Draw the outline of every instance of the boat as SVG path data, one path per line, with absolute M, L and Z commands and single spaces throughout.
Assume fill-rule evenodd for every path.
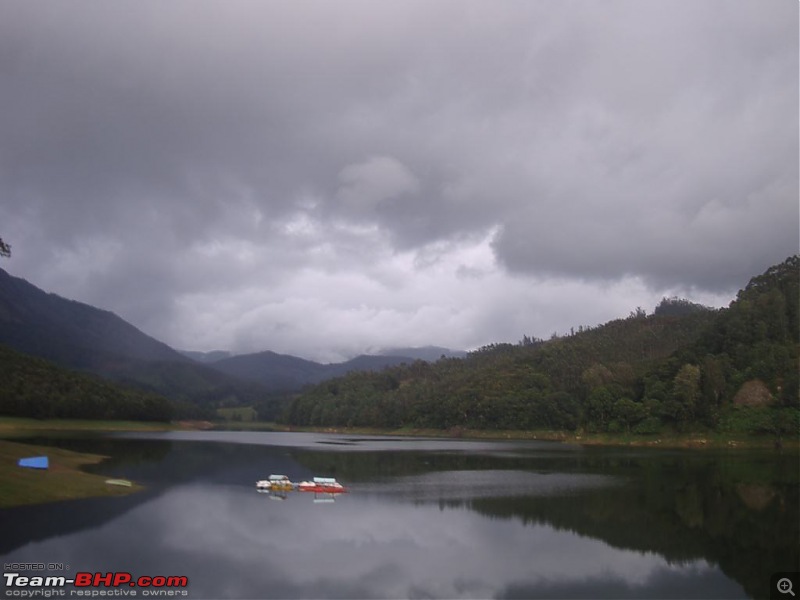
M 260 480 L 255 483 L 258 490 L 281 491 L 289 491 L 293 490 L 295 486 L 287 476 L 272 474 L 265 480 Z
M 128 480 L 122 479 L 106 479 L 105 483 L 110 485 L 114 485 L 126 487 L 132 487 L 132 482 Z
M 49 469 L 49 460 L 47 456 L 39 456 L 37 457 L 32 457 L 20 458 L 18 461 L 18 466 L 25 468 L 42 469 Z
M 297 487 L 298 491 L 321 493 L 331 494 L 346 493 L 348 490 L 333 478 L 318 477 L 314 477 L 312 481 L 304 481 L 299 483 Z

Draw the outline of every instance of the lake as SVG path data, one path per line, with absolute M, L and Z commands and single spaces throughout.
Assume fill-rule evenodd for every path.
M 796 452 L 684 450 L 584 447 L 548 442 L 401 438 L 302 433 L 211 431 L 37 436 L 29 441 L 111 457 L 91 469 L 110 477 L 131 479 L 146 485 L 146 491 L 124 497 L 82 500 L 0 510 L 0 552 L 7 563 L 65 563 L 72 572 L 128 572 L 135 576 L 187 576 L 188 598 L 769 598 L 772 573 L 798 570 L 800 563 L 798 456 Z M 277 495 L 258 493 L 254 482 L 275 472 L 299 481 L 316 476 L 335 477 L 350 490 L 339 496 L 294 492 Z M 46 570 L 28 575 L 65 574 Z

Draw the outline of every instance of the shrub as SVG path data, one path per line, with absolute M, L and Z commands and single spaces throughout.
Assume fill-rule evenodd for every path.
M 633 427 L 633 432 L 637 434 L 652 434 L 661 433 L 663 428 L 663 424 L 659 418 L 650 416 L 646 418 Z

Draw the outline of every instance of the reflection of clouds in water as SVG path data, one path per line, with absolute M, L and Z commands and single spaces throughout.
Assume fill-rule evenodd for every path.
M 495 594 L 494 598 L 526 600 L 558 598 L 595 598 L 630 599 L 639 600 L 643 598 L 674 598 L 731 599 L 748 597 L 743 588 L 737 583 L 730 580 L 718 569 L 712 569 L 703 561 L 678 569 L 667 567 L 656 567 L 643 582 L 632 581 L 612 574 L 599 576 L 577 577 L 561 581 L 555 580 L 547 580 L 514 582 Z
M 135 575 L 188 575 L 192 598 L 335 597 L 357 598 L 444 597 L 552 597 L 575 592 L 581 597 L 621 596 L 666 595 L 648 585 L 662 585 L 667 573 L 673 580 L 706 582 L 712 589 L 736 590 L 735 585 L 712 587 L 726 577 L 703 561 L 671 566 L 660 555 L 619 550 L 593 539 L 541 525 L 520 526 L 518 521 L 484 517 L 464 505 L 441 505 L 434 502 L 390 502 L 374 485 L 366 495 L 358 490 L 338 498 L 334 504 L 314 505 L 313 494 L 289 493 L 286 502 L 271 502 L 265 495 L 236 486 L 193 485 L 176 487 L 100 527 L 26 546 L 11 557 L 14 561 L 64 560 L 80 571 L 128 570 Z M 437 478 L 459 494 L 468 486 L 494 486 L 501 475 L 516 482 L 499 491 L 513 493 L 537 488 L 542 494 L 555 484 L 559 490 L 609 484 L 613 478 L 517 472 L 486 471 L 482 472 L 451 472 L 389 481 L 388 489 L 412 479 L 423 484 Z M 687 584 L 669 589 L 689 589 Z
M 489 597 L 501 592 L 510 583 L 609 577 L 635 585 L 643 585 L 654 570 L 667 568 L 666 562 L 657 555 L 615 550 L 603 543 L 541 526 L 520 527 L 513 523 L 482 517 L 466 509 L 442 510 L 435 506 L 391 505 L 351 496 L 338 499 L 335 505 L 317 506 L 309 498 L 299 494 L 283 503 L 270 503 L 262 496 L 229 489 L 202 490 L 203 502 L 194 502 L 198 492 L 186 487 L 163 497 L 154 519 L 160 532 L 162 555 L 188 557 L 212 564 L 215 556 L 225 565 L 229 565 L 252 595 L 263 589 L 280 589 L 282 595 L 321 597 L 330 593 L 376 597 Z M 702 561 L 693 564 L 699 569 L 710 568 Z M 223 580 L 232 576 L 226 569 Z M 237 590 L 247 596 L 247 589 Z
M 143 494 L 123 498 L 61 504 L 38 513 L 58 522 L 75 523 L 75 533 L 58 536 L 59 527 L 39 528 L 48 539 L 11 551 L 5 560 L 70 562 L 78 571 L 129 571 L 135 575 L 171 574 L 188 576 L 193 599 L 213 598 L 582 597 L 740 597 L 744 591 L 718 568 L 700 560 L 668 563 L 660 554 L 615 549 L 589 535 L 613 539 L 607 522 L 649 524 L 647 513 L 630 520 L 619 518 L 619 511 L 638 510 L 635 495 L 630 503 L 617 500 L 650 488 L 633 485 L 642 474 L 636 467 L 665 454 L 643 454 L 642 463 L 616 468 L 616 451 L 604 451 L 597 462 L 592 452 L 550 444 L 479 442 L 457 440 L 403 441 L 308 434 L 279 434 L 277 448 L 264 444 L 272 435 L 245 436 L 248 446 L 173 443 L 168 455 L 140 468 L 142 480 L 163 483 Z M 314 504 L 314 494 L 288 493 L 284 502 L 272 502 L 267 494 L 257 494 L 251 483 L 268 473 L 315 473 L 331 467 L 353 491 L 330 504 Z M 630 532 L 636 548 L 671 547 L 661 542 L 673 532 L 682 545 L 685 529 L 678 522 L 675 527 Z M 341 456 L 338 446 L 318 442 L 331 439 L 346 439 L 345 451 L 376 450 L 376 456 Z M 392 451 L 384 458 L 378 451 L 395 447 L 420 452 L 420 445 L 438 450 L 423 455 Z M 668 490 L 663 502 L 641 504 L 643 510 L 660 511 L 674 502 Z M 216 442 L 228 442 L 229 432 L 213 432 Z M 586 536 L 548 524 L 565 523 Z M 406 475 L 374 479 L 376 473 L 401 473 Z M 701 550 L 671 556 L 704 556 Z M 664 463 L 656 462 L 649 474 L 663 470 Z M 355 481 L 345 481 L 344 473 L 359 474 Z M 322 446 L 329 448 L 325 454 L 313 454 Z M 624 450 L 625 459 L 640 451 Z M 584 500 L 597 510 L 583 510 Z M 663 515 L 652 514 L 656 526 Z
M 199 431 L 137 432 L 121 432 L 113 435 L 122 439 L 158 440 L 227 443 L 292 448 L 315 449 L 342 452 L 395 451 L 477 453 L 484 455 L 531 457 L 536 453 L 542 456 L 567 456 L 585 452 L 581 446 L 551 441 L 521 440 L 487 440 L 407 437 L 399 436 L 359 437 L 343 434 L 307 432 L 255 431 L 227 431 L 203 430 Z
M 69 556 L 76 569 L 92 571 L 128 570 L 135 574 L 187 574 L 189 578 L 192 598 L 315 597 L 481 597 L 526 593 L 540 585 L 578 585 L 587 578 L 635 588 L 645 584 L 652 575 L 670 568 L 679 577 L 687 567 L 704 573 L 711 568 L 703 561 L 672 569 L 660 556 L 613 549 L 601 542 L 543 526 L 520 527 L 518 523 L 484 517 L 465 508 L 443 509 L 434 504 L 387 503 L 375 497 L 352 494 L 338 498 L 335 504 L 315 505 L 310 494 L 291 494 L 286 502 L 272 502 L 255 491 L 232 487 L 184 486 L 171 491 L 98 528 L 28 546 L 15 553 L 14 560 L 40 560 L 42 556 L 57 558 Z
M 525 496 L 537 496 L 550 495 L 616 484 L 620 480 L 611 476 L 599 475 L 552 473 L 533 473 L 525 471 L 497 470 L 463 470 L 435 472 L 412 476 L 388 478 L 382 482 L 358 485 L 358 491 L 364 493 L 388 495 L 395 499 L 419 501 L 453 501 L 492 497 Z

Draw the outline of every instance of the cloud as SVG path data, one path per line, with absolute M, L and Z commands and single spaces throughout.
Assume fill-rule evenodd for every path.
M 395 344 L 388 337 L 475 345 L 501 338 L 517 327 L 531 333 L 620 316 L 642 302 L 679 290 L 724 304 L 752 276 L 798 250 L 798 6 L 723 0 L 691 4 L 606 0 L 600 3 L 432 2 L 199 2 L 45 5 L 12 0 L 3 4 L 0 22 L 0 233 L 15 249 L 8 269 L 49 290 L 107 308 L 172 344 L 286 344 L 272 349 L 312 352 L 319 342 L 290 342 L 271 333 L 260 340 L 235 333 L 227 312 L 252 317 L 249 331 L 271 332 L 277 323 L 291 323 L 313 307 L 330 348 L 354 333 L 349 346 Z M 635 296 L 610 298 L 606 313 L 550 293 L 590 288 L 614 295 L 634 286 Z M 413 314 L 440 315 L 411 330 L 395 325 Z M 575 306 L 573 314 L 555 316 L 549 302 Z M 354 334 L 361 322 L 370 322 L 372 333 Z M 431 278 L 436 263 L 450 269 Z M 454 310 L 465 322 L 442 317 Z
M 362 213 L 372 213 L 378 208 L 380 204 L 417 191 L 420 183 L 407 167 L 394 158 L 385 156 L 374 156 L 360 163 L 345 166 L 339 173 L 340 186 L 335 196 L 347 212 L 352 212 L 357 219 Z

